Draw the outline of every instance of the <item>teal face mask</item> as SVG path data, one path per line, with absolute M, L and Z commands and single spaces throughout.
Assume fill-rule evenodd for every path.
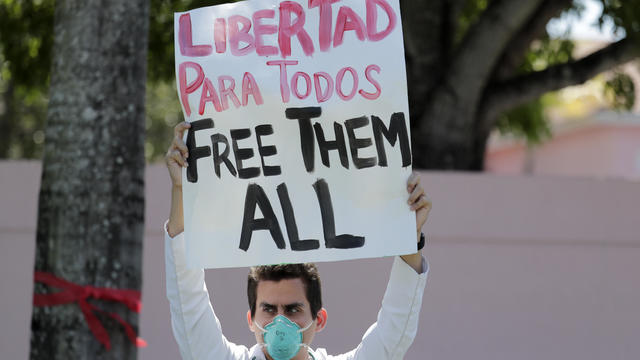
M 282 315 L 277 315 L 272 322 L 268 324 L 263 328 L 255 322 L 255 324 L 263 333 L 263 340 L 269 354 L 274 360 L 289 360 L 297 354 L 301 346 L 308 346 L 302 342 L 303 337 L 302 333 L 312 325 L 313 321 L 309 323 L 306 327 L 302 329 L 294 322 Z

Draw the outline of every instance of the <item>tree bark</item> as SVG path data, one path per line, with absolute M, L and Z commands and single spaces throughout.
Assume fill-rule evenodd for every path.
M 447 0 L 420 1 L 410 0 L 402 0 L 401 5 L 405 51 L 407 62 L 408 93 L 409 97 L 410 117 L 417 120 L 424 111 L 425 107 L 424 100 L 440 80 L 439 74 L 443 74 L 447 63 L 448 49 L 448 38 L 450 34 L 445 17 L 447 10 Z M 412 126 L 416 125 L 418 121 L 412 121 Z
M 84 0 L 58 0 L 55 9 L 54 54 L 45 139 L 42 179 L 39 199 L 35 270 L 49 273 L 79 285 L 139 290 L 141 286 L 141 259 L 144 213 L 144 110 L 148 21 L 149 7 L 148 0 Z M 109 352 L 94 338 L 77 304 L 33 308 L 30 359 L 136 359 L 137 350 L 116 321 L 98 314 L 109 335 L 112 347 Z M 137 315 L 121 304 L 97 300 L 90 302 L 103 310 L 114 312 L 137 328 Z M 34 289 L 35 294 L 56 291 L 38 283 Z

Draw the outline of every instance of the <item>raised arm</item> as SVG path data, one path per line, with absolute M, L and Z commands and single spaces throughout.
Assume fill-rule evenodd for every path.
M 185 122 L 176 125 L 174 133 L 174 139 L 166 155 L 165 160 L 172 182 L 170 216 L 165 228 L 165 256 L 167 297 L 170 303 L 172 329 L 183 360 L 248 360 L 248 351 L 246 347 L 236 345 L 230 342 L 223 336 L 220 324 L 211 305 L 205 282 L 204 271 L 188 269 L 186 265 L 185 248 L 185 240 L 183 235 L 184 225 L 182 199 L 182 167 L 186 167 L 187 148 L 182 140 L 184 133 L 191 125 Z
M 416 215 L 416 227 L 417 241 L 419 241 L 422 231 L 422 229 L 428 217 L 430 211 L 432 207 L 432 203 L 426 194 L 421 184 L 421 177 L 415 172 L 413 172 L 407 182 L 407 191 L 409 194 L 408 203 L 412 211 L 414 211 Z M 422 269 L 423 262 L 422 253 L 420 249 L 416 253 L 402 256 L 400 257 L 418 273 L 423 273 L 423 267 Z
M 172 184 L 171 193 L 171 204 L 169 220 L 167 224 L 167 231 L 172 238 L 184 230 L 184 222 L 182 198 L 182 168 L 187 167 L 188 149 L 182 139 L 184 132 L 192 126 L 187 122 L 182 122 L 174 127 L 174 137 L 165 157 L 165 162 L 168 169 Z
M 334 358 L 339 360 L 401 360 L 416 336 L 423 294 L 427 278 L 428 266 L 419 249 L 416 253 L 399 257 L 394 260 L 389 281 L 376 322 L 368 329 L 357 348 L 348 353 Z M 409 194 L 408 203 L 411 208 L 416 214 L 417 240 L 419 240 L 422 228 L 431 209 L 431 203 L 420 183 L 420 176 L 413 172 L 407 183 L 407 190 Z

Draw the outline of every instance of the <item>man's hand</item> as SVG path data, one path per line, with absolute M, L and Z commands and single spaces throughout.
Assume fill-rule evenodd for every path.
M 426 221 L 432 207 L 432 203 L 425 193 L 424 189 L 420 183 L 420 176 L 414 171 L 407 181 L 407 191 L 409 194 L 408 203 L 411 208 L 416 214 L 416 234 L 417 232 L 416 242 L 419 241 L 422 228 Z M 415 254 L 401 256 L 403 260 L 419 273 L 422 273 L 422 257 L 419 250 Z
M 174 137 L 165 157 L 165 162 L 167 167 L 174 187 L 182 187 L 182 167 L 187 167 L 187 163 L 186 160 L 188 156 L 188 150 L 182 138 L 185 131 L 192 126 L 187 122 L 182 122 L 174 127 Z
M 424 189 L 420 183 L 420 176 L 414 171 L 407 182 L 407 191 L 410 195 L 408 201 L 412 211 L 415 211 L 416 215 L 416 228 L 418 241 L 420 237 L 421 230 L 425 223 L 432 207 L 432 203 L 425 193 Z
M 192 126 L 186 122 L 182 122 L 174 127 L 174 138 L 169 148 L 165 157 L 165 161 L 172 182 L 171 199 L 171 207 L 169 219 L 167 226 L 167 230 L 170 236 L 173 237 L 183 231 L 184 225 L 182 198 L 182 167 L 187 167 L 188 150 L 182 139 L 184 132 Z

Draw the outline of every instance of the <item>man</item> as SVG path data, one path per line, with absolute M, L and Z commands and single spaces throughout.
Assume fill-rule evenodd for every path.
M 222 333 L 219 322 L 210 303 L 203 270 L 190 270 L 186 269 L 183 231 L 184 227 L 182 201 L 182 168 L 187 166 L 188 149 L 181 138 L 191 124 L 184 122 L 177 125 L 174 130 L 174 139 L 165 158 L 172 182 L 172 192 L 170 218 L 165 226 L 165 234 L 167 295 L 171 305 L 172 329 L 184 360 L 301 360 L 314 359 L 355 360 L 402 359 L 415 336 L 428 267 L 419 250 L 413 254 L 396 257 L 377 322 L 368 329 L 359 345 L 348 353 L 336 356 L 329 356 L 325 349 L 312 350 L 310 346 L 315 334 L 325 327 L 327 320 L 327 311 L 322 307 L 319 276 L 314 264 L 298 264 L 254 267 L 250 270 L 248 282 L 249 309 L 247 319 L 249 328 L 255 335 L 257 344 L 250 348 L 228 342 Z M 416 213 L 417 239 L 424 244 L 420 231 L 432 206 L 420 184 L 420 178 L 414 173 L 407 181 L 408 205 Z

